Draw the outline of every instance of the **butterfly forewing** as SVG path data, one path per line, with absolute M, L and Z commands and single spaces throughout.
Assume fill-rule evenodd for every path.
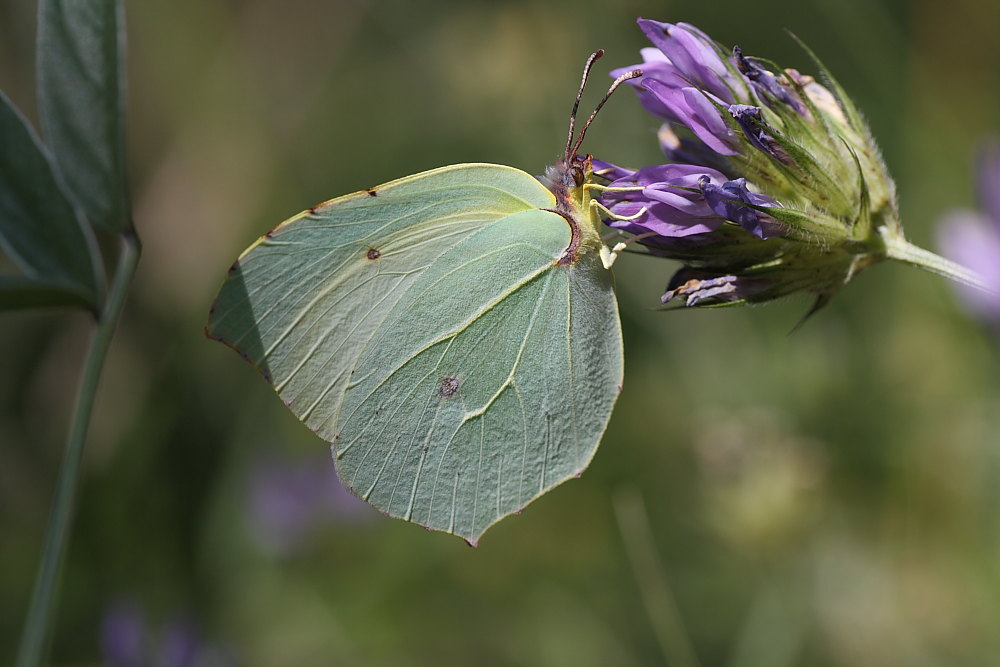
M 345 384 L 361 350 L 408 288 L 433 261 L 468 235 L 514 213 L 553 205 L 552 195 L 534 179 L 520 170 L 494 165 L 469 164 L 441 168 L 333 200 L 297 215 L 260 239 L 234 264 L 213 308 L 207 329 L 210 336 L 231 346 L 261 371 L 293 412 L 323 438 L 332 441 L 337 413 Z

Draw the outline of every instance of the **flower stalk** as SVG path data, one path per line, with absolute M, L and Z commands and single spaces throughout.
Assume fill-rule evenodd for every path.
M 122 235 L 122 249 L 104 308 L 100 314 L 86 359 L 69 432 L 43 548 L 42 559 L 36 578 L 16 663 L 17 667 L 36 667 L 43 663 L 50 628 L 55 607 L 54 602 L 60 571 L 64 560 L 77 499 L 81 468 L 88 429 L 103 366 L 133 278 L 141 252 L 141 244 L 133 229 L 129 228 Z
M 901 236 L 890 233 L 883 233 L 887 257 L 950 279 L 958 283 L 1000 297 L 1000 292 L 993 286 L 989 284 L 985 277 L 975 271 L 955 262 L 908 242 Z

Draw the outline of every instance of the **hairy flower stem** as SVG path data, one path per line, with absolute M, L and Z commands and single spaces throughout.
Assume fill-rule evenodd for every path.
M 85 363 L 60 472 L 44 544 L 41 563 L 36 579 L 16 663 L 18 667 L 36 667 L 43 662 L 50 627 L 55 608 L 53 603 L 73 517 L 87 432 L 103 365 L 136 269 L 141 251 L 141 243 L 131 228 L 122 234 L 122 250 L 104 309 L 100 314 Z
M 896 234 L 883 232 L 882 236 L 885 244 L 887 257 L 940 275 L 962 284 L 993 294 L 997 293 L 995 288 L 990 286 L 983 276 L 974 271 L 963 266 L 910 243 L 901 236 Z

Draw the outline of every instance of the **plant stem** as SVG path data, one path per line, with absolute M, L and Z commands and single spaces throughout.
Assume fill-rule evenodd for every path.
M 993 294 L 997 294 L 997 288 L 991 285 L 978 273 L 959 264 L 910 243 L 900 236 L 888 233 L 883 233 L 887 257 L 912 265 L 948 278 L 956 282 Z
M 626 550 L 646 612 L 658 640 L 667 665 L 674 667 L 698 667 L 699 662 L 684 627 L 680 613 L 656 551 L 647 513 L 641 496 L 636 489 L 616 493 L 614 501 L 616 517 Z
M 122 235 L 122 248 L 109 293 L 92 338 L 81 379 L 44 543 L 42 561 L 37 574 L 16 663 L 18 667 L 35 667 L 41 664 L 44 655 L 55 606 L 53 602 L 74 513 L 87 432 L 102 368 L 141 254 L 141 243 L 131 228 Z

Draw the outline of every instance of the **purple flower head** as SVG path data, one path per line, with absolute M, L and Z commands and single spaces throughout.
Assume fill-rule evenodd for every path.
M 629 81 L 646 110 L 665 122 L 657 134 L 668 163 L 628 170 L 605 163 L 594 172 L 606 179 L 597 196 L 606 223 L 645 246 L 650 253 L 683 261 L 685 265 L 671 280 L 663 300 L 692 306 L 764 301 L 799 291 L 813 292 L 821 304 L 866 267 L 886 256 L 885 237 L 901 238 L 893 186 L 862 119 L 841 89 L 831 80 L 836 96 L 809 77 L 792 70 L 772 72 L 762 59 L 748 57 L 737 47 L 730 54 L 694 26 L 639 19 L 638 24 L 654 47 L 642 49 L 642 76 Z M 613 77 L 634 68 L 612 71 Z
M 829 230 L 835 223 L 852 229 L 862 200 L 869 200 L 871 212 L 882 208 L 896 218 L 894 188 L 861 117 L 843 94 L 836 97 L 810 77 L 789 69 L 775 74 L 761 64 L 765 61 L 747 56 L 736 46 L 730 56 L 703 32 L 686 23 L 673 24 L 639 19 L 639 26 L 655 47 L 642 49 L 642 76 L 629 81 L 646 110 L 668 123 L 660 132 L 661 146 L 672 161 L 711 166 L 733 178 L 744 177 L 760 191 L 794 209 L 810 211 L 810 217 Z M 615 76 L 633 68 L 612 71 Z
M 961 210 L 953 211 L 946 215 L 939 229 L 938 244 L 945 256 L 979 273 L 988 285 L 994 290 L 993 294 L 969 288 L 960 288 L 959 295 L 970 309 L 985 319 L 1000 324 L 1000 238 L 1000 141 L 985 147 L 981 152 L 977 167 L 978 194 L 982 211 Z

